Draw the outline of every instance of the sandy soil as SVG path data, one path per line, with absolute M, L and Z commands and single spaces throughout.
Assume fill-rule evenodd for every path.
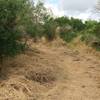
M 58 44 L 52 45 L 35 44 L 33 45 L 32 45 L 31 49 L 26 52 L 23 54 L 19 55 L 13 59 L 7 59 L 4 64 L 3 67 L 1 75 L 0 84 L 0 100 L 100 100 L 100 59 L 98 55 L 98 58 L 95 54 L 91 53 L 88 53 L 70 49 L 66 46 L 61 44 L 62 45 L 56 45 Z

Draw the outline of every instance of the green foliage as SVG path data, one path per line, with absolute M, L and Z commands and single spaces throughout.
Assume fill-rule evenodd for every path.
M 94 48 L 95 48 L 95 49 L 100 51 L 100 39 L 93 34 L 85 33 L 85 34 L 81 36 L 81 40 L 83 41 L 88 45 Z
M 60 18 L 56 18 L 55 20 L 58 24 L 60 26 L 64 26 L 68 25 L 72 26 L 74 32 L 75 31 L 81 31 L 85 28 L 85 24 L 81 21 L 83 20 L 73 18 L 73 16 L 71 19 L 67 17 L 58 17 Z
M 31 36 L 37 41 L 37 39 L 42 37 L 44 32 L 44 25 L 46 21 L 49 16 L 49 15 L 46 8 L 45 8 L 43 3 L 40 1 L 36 2 L 38 3 L 33 7 L 31 14 L 30 12 L 31 15 L 28 14 L 30 18 L 28 18 L 28 21 L 26 25 L 26 29 L 25 27 L 27 33 Z
M 71 25 L 70 24 L 70 19 L 67 17 L 59 17 L 55 19 L 55 20 L 59 26 Z
M 28 0 L 0 0 L 0 57 L 5 56 L 13 56 L 20 52 L 23 48 L 23 44 L 20 42 L 21 34 L 22 36 L 21 31 L 18 26 L 19 25 L 18 21 L 19 23 L 22 19 L 22 16 L 21 15 L 25 9 L 25 8 L 28 4 Z
M 52 29 L 54 27 L 49 26 L 52 24 L 50 22 L 48 25 L 46 17 L 47 18 L 49 18 L 49 13 L 48 15 L 47 11 L 42 2 L 39 1 L 35 6 L 32 1 L 28 0 L 0 0 L 0 56 L 1 58 L 5 56 L 12 56 L 16 55 L 16 54 L 21 52 L 24 48 L 24 44 L 20 41 L 23 36 L 27 34 L 28 35 L 32 36 L 34 38 L 39 38 L 43 36 L 45 25 L 46 25 L 51 28 L 50 32 Z M 52 35 L 51 37 L 50 33 L 48 37 L 52 38 Z M 47 27 L 47 29 L 46 32 L 48 29 Z
M 74 31 L 81 31 L 85 29 L 85 24 L 81 21 L 83 20 L 72 18 L 71 17 L 70 24 L 73 28 Z
M 90 44 L 94 41 L 96 40 L 96 36 L 95 38 L 94 35 L 90 33 L 85 31 L 86 32 L 81 35 L 81 40 L 85 42 L 86 44 Z
M 91 20 L 85 22 L 86 27 L 84 31 L 82 32 L 81 37 L 82 42 L 83 41 L 88 45 L 92 46 L 92 47 L 97 49 L 95 50 L 100 50 L 100 26 L 99 22 Z
M 100 40 L 100 22 L 96 24 L 94 30 L 93 28 L 93 32 L 97 38 L 98 37 Z
M 96 27 L 94 26 L 96 26 L 98 22 L 94 20 L 87 20 L 86 22 L 85 20 L 85 25 L 86 29 L 92 29 Z
M 60 37 L 67 42 L 70 42 L 74 38 L 80 35 L 81 35 L 81 40 L 85 42 L 86 44 L 91 46 L 97 49 L 97 51 L 100 47 L 100 22 L 98 22 L 94 20 L 88 20 L 84 22 L 86 23 L 82 22 L 82 20 L 74 18 L 62 17 L 58 18 L 56 18 L 55 21 L 57 22 L 58 26 L 59 26 L 63 29 L 60 31 Z M 69 26 L 73 28 L 71 30 L 67 30 L 64 28 Z
M 65 17 L 59 17 L 61 18 L 56 18 L 55 21 L 57 22 L 58 26 L 59 26 L 63 29 L 60 31 L 60 37 L 67 42 L 71 42 L 69 41 L 73 40 L 73 37 L 74 39 L 77 35 L 77 31 L 78 32 L 82 31 L 85 27 L 85 26 L 82 21 L 82 20 L 77 19 L 73 18 L 69 19 L 71 18 Z
M 68 32 L 64 31 L 60 33 L 60 37 L 65 41 L 67 42 L 71 42 L 77 35 L 75 32 L 71 31 L 66 31 Z
M 74 32 L 70 32 L 68 33 L 63 33 L 61 34 L 61 38 L 67 42 L 71 42 L 73 39 L 74 37 L 75 39 L 76 35 Z
M 57 23 L 52 19 L 54 18 L 51 18 L 47 20 L 44 25 L 44 34 L 47 39 L 51 41 L 52 40 L 56 38 L 56 33 Z

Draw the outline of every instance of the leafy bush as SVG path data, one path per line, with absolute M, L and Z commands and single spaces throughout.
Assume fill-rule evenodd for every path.
M 96 49 L 96 50 L 100 50 L 100 39 L 93 33 L 89 33 L 89 31 L 86 32 L 85 30 L 83 34 L 81 34 L 81 40 L 83 41 L 88 45 Z
M 21 30 L 19 28 L 20 24 L 20 20 L 21 22 L 23 17 L 22 16 L 22 15 L 25 9 L 25 7 L 27 8 L 29 4 L 28 2 L 30 1 L 26 0 L 0 0 L 0 58 L 2 59 L 3 56 L 13 56 L 20 52 L 23 48 L 23 44 L 20 41 L 21 35 L 22 37 Z
M 74 32 L 70 32 L 72 31 L 68 32 L 62 32 L 61 31 L 60 36 L 63 40 L 67 42 L 70 42 L 78 35 Z
M 100 22 L 96 24 L 94 29 L 93 30 L 94 35 L 100 39 Z
M 69 24 L 70 25 L 71 23 L 70 19 L 67 17 L 59 17 L 55 19 L 55 23 L 56 21 L 58 25 L 61 26 L 65 26 Z
M 95 41 L 96 41 L 96 37 L 92 34 L 88 33 L 86 33 L 81 36 L 81 40 L 85 42 L 86 44 L 90 44 Z
M 83 20 L 72 18 L 70 20 L 70 24 L 73 28 L 73 31 L 78 31 L 79 32 L 85 29 L 85 24 L 81 21 Z
M 45 21 L 44 28 L 44 35 L 47 39 L 51 41 L 52 40 L 56 38 L 56 31 L 57 25 L 55 21 L 51 18 L 52 19 L 49 19 L 46 23 Z

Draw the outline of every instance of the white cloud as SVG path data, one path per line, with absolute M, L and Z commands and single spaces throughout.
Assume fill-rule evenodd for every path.
M 77 11 L 75 10 L 80 11 L 85 11 L 86 10 L 94 7 L 97 1 L 98 0 L 59 0 L 59 4 L 62 9 L 64 10 L 68 10 Z
M 97 15 L 94 11 L 93 13 L 93 10 L 95 7 L 97 0 L 45 0 L 45 6 L 50 9 L 51 9 L 54 14 L 54 15 L 58 16 L 62 16 L 66 15 L 66 16 L 79 18 L 84 20 L 89 19 L 99 19 L 98 13 Z
M 46 2 L 45 5 L 46 8 L 50 10 L 52 10 L 52 11 L 55 16 L 59 16 L 59 17 L 64 15 L 65 12 L 62 10 L 60 10 L 57 4 L 53 4 L 49 2 Z

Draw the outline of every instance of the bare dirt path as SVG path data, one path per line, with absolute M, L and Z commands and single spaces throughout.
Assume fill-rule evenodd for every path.
M 58 62 L 61 62 L 62 67 L 64 70 L 64 72 L 62 74 L 66 75 L 66 78 L 59 81 L 54 88 L 49 91 L 45 96 L 43 100 L 100 100 L 100 58 L 99 60 L 96 56 L 89 54 L 83 54 L 76 52 L 74 52 L 70 50 L 63 48 L 61 49 L 57 48 L 59 49 L 55 49 L 51 52 L 53 52 L 55 57 L 57 58 L 55 59 L 60 61 Z M 47 52 L 50 50 L 44 50 L 47 51 Z M 66 73 L 68 74 L 63 74 Z
M 34 51 L 29 52 L 26 54 L 19 56 L 12 62 L 10 62 L 5 65 L 6 69 L 4 67 L 4 71 L 6 71 L 7 75 L 7 79 L 3 80 L 0 80 L 0 100 L 100 100 L 100 58 L 96 57 L 94 54 L 90 54 L 82 53 L 82 52 L 69 49 L 65 46 L 60 47 L 40 45 L 35 45 L 37 46 L 32 47 L 36 49 L 35 52 L 37 53 L 34 53 Z

